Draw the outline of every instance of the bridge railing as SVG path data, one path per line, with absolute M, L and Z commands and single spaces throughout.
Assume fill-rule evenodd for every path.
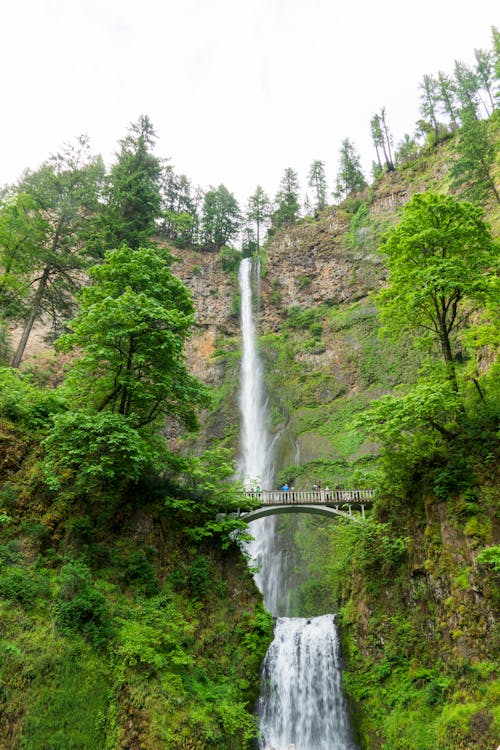
M 330 490 L 323 489 L 319 490 L 301 491 L 293 490 L 277 490 L 245 491 L 245 496 L 264 505 L 287 504 L 316 504 L 331 505 L 368 506 L 373 502 L 374 490 L 370 489 L 336 490 Z

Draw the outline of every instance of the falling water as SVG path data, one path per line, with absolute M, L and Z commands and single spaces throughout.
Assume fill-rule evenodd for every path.
M 275 629 L 275 638 L 268 651 L 263 668 L 261 696 L 259 706 L 261 738 L 258 745 L 263 750 L 356 750 L 351 740 L 346 708 L 341 689 L 337 634 L 332 614 L 308 619 L 302 618 L 278 617 Z M 271 489 L 273 480 L 273 443 L 270 435 L 261 365 L 257 347 L 252 305 L 252 264 L 250 259 L 244 259 L 240 266 L 242 350 L 240 397 L 241 421 L 241 455 L 238 472 L 247 488 Z M 276 527 L 276 516 L 271 516 L 250 523 L 250 531 L 254 540 L 248 547 L 248 553 L 258 568 L 255 580 L 262 593 L 266 608 L 275 616 L 287 614 L 286 609 L 286 559 Z
M 340 664 L 338 642 L 334 621 L 331 615 L 309 618 L 278 618 L 275 628 L 275 638 L 268 651 L 264 664 L 260 708 L 260 726 L 264 748 L 289 748 L 291 744 L 298 750 L 349 750 L 353 748 L 345 703 L 340 682 Z

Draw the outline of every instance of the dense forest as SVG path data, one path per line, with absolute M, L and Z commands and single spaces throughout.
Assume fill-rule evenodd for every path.
M 263 267 L 260 310 L 261 351 L 277 441 L 275 478 L 305 489 L 312 481 L 376 488 L 376 503 L 365 524 L 284 519 L 282 537 L 293 539 L 298 576 L 291 586 L 297 614 L 337 611 L 346 659 L 344 680 L 362 750 L 482 750 L 496 747 L 500 733 L 497 622 L 500 565 L 498 457 L 498 276 L 500 217 L 499 110 L 500 34 L 492 28 L 492 50 L 476 50 L 474 68 L 456 61 L 453 76 L 440 72 L 422 77 L 419 123 L 395 147 L 385 106 L 369 122 L 375 156 L 369 182 L 349 137 L 340 145 L 337 178 L 331 192 L 322 160 L 311 164 L 305 201 L 295 169 L 287 167 L 274 200 L 258 185 L 244 209 L 225 185 L 202 190 L 155 153 L 155 129 L 147 115 L 130 125 L 108 167 L 83 135 L 0 192 L 0 749 L 252 748 L 257 732 L 253 710 L 259 688 L 259 669 L 274 629 L 237 543 L 249 533 L 245 523 L 229 513 L 240 506 L 240 485 L 234 477 L 238 443 L 239 297 L 236 272 L 241 256 L 258 257 Z

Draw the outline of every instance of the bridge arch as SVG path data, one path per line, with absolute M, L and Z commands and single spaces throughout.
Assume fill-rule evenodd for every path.
M 247 512 L 240 512 L 239 517 L 246 522 L 249 523 L 260 518 L 273 515 L 289 513 L 306 513 L 326 516 L 331 518 L 337 516 L 345 517 L 356 522 L 360 521 L 362 517 L 336 508 L 324 505 L 292 504 L 281 504 L 279 505 L 265 505 Z

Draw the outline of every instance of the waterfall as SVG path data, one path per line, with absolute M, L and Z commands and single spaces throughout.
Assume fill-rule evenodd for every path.
M 260 733 L 259 748 L 266 750 L 354 750 L 341 686 L 337 635 L 333 615 L 312 618 L 278 617 L 275 628 L 275 638 L 269 649 L 263 666 L 261 696 L 259 703 Z M 239 275 L 241 302 L 242 356 L 240 389 L 241 435 L 239 475 L 247 488 L 271 489 L 273 482 L 273 444 L 268 423 L 267 404 L 254 322 L 252 298 L 252 261 L 247 258 L 241 261 Z M 254 541 L 247 545 L 247 552 L 258 570 L 255 577 L 266 607 L 275 616 L 287 614 L 286 569 L 286 551 L 281 544 L 274 515 L 250 523 L 249 529 Z
M 275 638 L 269 649 L 264 663 L 260 707 L 260 726 L 262 741 L 261 747 L 278 749 L 294 747 L 298 750 L 349 750 L 353 748 L 345 703 L 340 682 L 340 666 L 338 640 L 333 617 L 328 615 L 311 618 L 278 618 L 275 628 Z

